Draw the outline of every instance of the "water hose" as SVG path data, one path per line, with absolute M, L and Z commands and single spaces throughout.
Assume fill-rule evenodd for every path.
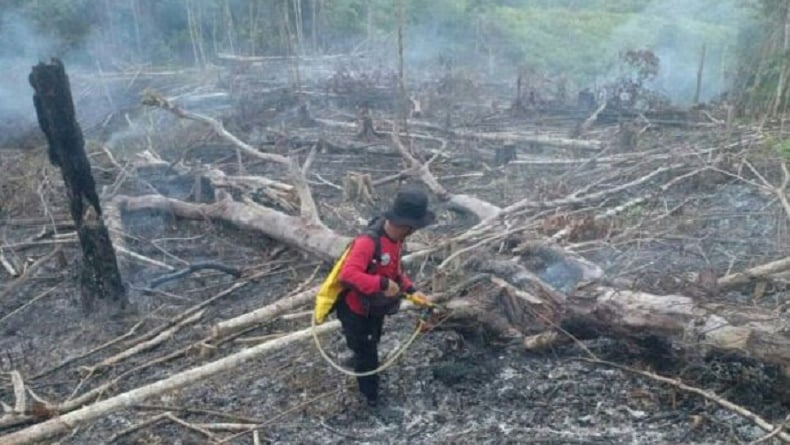
M 375 369 L 370 371 L 362 372 L 357 372 L 349 370 L 336 363 L 323 348 L 318 337 L 316 330 L 315 315 L 311 316 L 311 331 L 315 344 L 325 361 L 338 371 L 346 375 L 356 377 L 363 377 L 377 374 L 391 367 L 405 352 L 418 337 L 426 323 L 421 317 L 416 328 L 404 344 L 384 363 Z

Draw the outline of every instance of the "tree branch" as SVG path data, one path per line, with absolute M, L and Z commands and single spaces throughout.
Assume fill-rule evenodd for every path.
M 321 225 L 319 215 L 308 185 L 305 173 L 309 168 L 315 155 L 315 146 L 312 147 L 306 163 L 303 167 L 299 168 L 295 160 L 281 155 L 261 152 L 254 148 L 226 130 L 221 122 L 211 117 L 185 110 L 173 104 L 162 96 L 149 90 L 144 93 L 143 104 L 158 107 L 171 112 L 179 118 L 193 120 L 210 126 L 217 135 L 223 138 L 245 153 L 256 158 L 281 164 L 288 168 L 290 176 L 294 181 L 300 198 L 301 216 L 312 224 Z
M 199 366 L 152 383 L 112 397 L 4 436 L 0 437 L 0 445 L 21 445 L 43 440 L 66 432 L 71 428 L 88 422 L 125 408 L 138 404 L 151 397 L 186 387 L 230 369 L 235 369 L 254 359 L 279 351 L 294 344 L 311 338 L 311 329 L 304 329 L 241 351 L 218 360 Z M 337 330 L 340 325 L 338 321 L 331 321 L 314 328 L 321 334 Z
M 151 90 L 145 90 L 142 102 L 144 105 L 151 106 L 160 108 L 170 112 L 181 119 L 191 120 L 205 124 L 211 127 L 216 134 L 226 140 L 239 149 L 250 156 L 267 161 L 274 162 L 285 165 L 289 164 L 288 158 L 284 156 L 276 154 L 262 152 L 241 140 L 231 133 L 226 130 L 220 121 L 208 116 L 189 111 L 177 106 L 161 95 Z
M 771 262 L 744 270 L 744 271 L 726 275 L 717 280 L 717 285 L 721 288 L 725 288 L 747 283 L 756 278 L 762 278 L 790 269 L 790 256 L 782 259 Z
M 658 375 L 652 372 L 644 371 L 621 365 L 612 362 L 596 359 L 589 359 L 583 358 L 581 360 L 591 363 L 611 367 L 648 378 L 652 380 L 670 385 L 681 390 L 695 394 L 715 403 L 724 408 L 735 413 L 752 422 L 762 429 L 773 434 L 777 427 L 764 419 L 757 414 L 743 407 L 721 397 L 712 392 L 685 384 L 678 380 Z M 780 432 L 776 433 L 776 437 L 780 438 L 783 442 L 790 442 L 790 434 L 781 431 L 782 425 L 779 425 Z
M 414 172 L 427 187 L 440 199 L 447 201 L 449 205 L 472 214 L 482 221 L 492 219 L 501 213 L 501 208 L 473 196 L 467 195 L 457 195 L 449 193 L 438 181 L 431 172 L 429 168 L 429 163 L 424 165 L 417 159 L 405 148 L 400 139 L 397 129 L 392 130 L 392 139 L 398 150 L 410 166 L 410 170 Z
M 215 262 L 198 262 L 189 265 L 187 268 L 168 274 L 163 275 L 153 280 L 149 284 L 149 288 L 155 288 L 167 282 L 175 280 L 201 270 L 210 269 L 217 270 L 231 275 L 236 278 L 241 277 L 241 270 Z

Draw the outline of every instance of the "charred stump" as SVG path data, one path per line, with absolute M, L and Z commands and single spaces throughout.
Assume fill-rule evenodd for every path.
M 516 116 L 533 116 L 535 113 L 537 105 L 537 95 L 535 89 L 531 89 L 526 93 L 526 77 L 524 73 L 520 73 L 517 78 L 516 92 L 516 96 L 511 105 L 511 113 Z
M 620 122 L 617 137 L 617 145 L 620 151 L 625 152 L 630 152 L 637 149 L 640 133 L 640 129 L 638 124 L 634 122 Z
M 298 109 L 298 116 L 297 120 L 299 125 L 302 127 L 313 127 L 317 125 L 316 121 L 313 118 L 310 113 L 307 103 L 302 103 Z
M 368 109 L 364 107 L 360 112 L 358 118 L 359 132 L 358 130 L 357 138 L 361 140 L 369 141 L 373 141 L 382 138 L 382 135 L 378 132 L 375 129 L 372 118 Z
M 523 74 L 520 73 L 517 78 L 516 87 L 516 94 L 514 99 L 511 105 L 511 111 L 514 113 L 526 113 L 527 108 L 524 102 L 523 93 Z
M 593 92 L 588 88 L 586 88 L 578 92 L 577 99 L 577 107 L 580 111 L 589 113 L 595 110 L 596 106 L 596 98 Z
M 32 69 L 28 80 L 35 91 L 33 99 L 40 127 L 48 143 L 48 153 L 51 164 L 60 168 L 65 185 L 70 206 L 70 212 L 77 229 L 83 254 L 81 277 L 82 304 L 86 311 L 91 310 L 96 299 L 107 299 L 126 306 L 126 293 L 118 267 L 109 232 L 102 219 L 102 212 L 90 164 L 85 152 L 83 136 L 76 117 L 68 78 L 61 60 L 53 59 L 50 64 L 40 63 Z
M 515 145 L 511 144 L 506 144 L 500 147 L 496 147 L 495 151 L 495 155 L 494 164 L 497 166 L 502 166 L 507 164 L 511 161 L 516 160 L 516 149 Z

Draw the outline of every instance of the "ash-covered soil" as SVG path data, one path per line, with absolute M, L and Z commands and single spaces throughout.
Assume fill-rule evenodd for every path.
M 358 400 L 354 382 L 326 365 L 308 340 L 192 386 L 103 418 L 58 440 L 63 444 L 152 444 L 253 443 L 250 435 L 203 428 L 216 423 L 257 424 L 262 443 L 349 443 L 728 444 L 752 441 L 765 434 L 753 424 L 705 400 L 622 371 L 584 362 L 585 353 L 579 346 L 565 346 L 537 355 L 477 327 L 448 324 L 422 337 L 383 378 L 383 406 L 371 411 Z M 3 252 L 17 264 L 30 264 L 59 245 L 63 251 L 0 301 L 0 372 L 20 371 L 34 393 L 51 402 L 62 402 L 120 378 L 102 398 L 156 381 L 307 325 L 309 315 L 271 322 L 222 343 L 184 349 L 206 338 L 215 322 L 264 306 L 321 277 L 328 265 L 266 238 L 207 221 L 184 221 L 158 214 L 123 215 L 127 248 L 178 269 L 196 261 L 214 261 L 264 275 L 208 306 L 201 319 L 176 331 L 167 341 L 93 375 L 84 369 L 131 346 L 132 340 L 119 342 L 55 370 L 51 369 L 70 357 L 80 356 L 133 330 L 129 340 L 168 323 L 188 309 L 240 281 L 218 271 L 203 271 L 148 291 L 152 280 L 170 271 L 123 258 L 132 307 L 122 313 L 108 308 L 86 317 L 80 310 L 77 284 L 79 249 L 71 239 L 59 173 L 46 164 L 43 153 L 0 152 L 4 172 L 2 220 Z M 718 276 L 790 254 L 786 216 L 765 191 L 719 171 L 707 173 L 670 189 L 604 224 L 586 225 L 564 244 L 604 267 L 609 278 L 634 289 L 660 293 L 691 293 L 699 286 L 694 279 L 707 270 Z M 527 198 L 537 203 L 556 200 L 585 187 L 591 193 L 633 181 L 660 167 L 671 166 L 676 155 L 728 144 L 732 140 L 714 130 L 662 129 L 647 132 L 636 151 L 599 154 L 517 143 L 517 163 L 493 166 L 495 142 L 453 140 L 442 132 L 414 126 L 411 131 L 452 140 L 430 169 L 451 192 L 473 194 L 501 206 Z M 397 181 L 376 188 L 373 203 L 347 202 L 341 188 L 348 172 L 369 173 L 374 180 L 403 171 L 401 158 L 365 148 L 388 143 L 386 139 L 373 143 L 355 140 L 355 131 L 321 127 L 287 127 L 294 97 L 277 90 L 260 101 L 288 99 L 289 106 L 227 112 L 224 95 L 221 114 L 232 131 L 263 149 L 305 158 L 311 145 L 322 140 L 353 150 L 319 149 L 308 178 L 324 222 L 336 231 L 352 236 L 368 218 L 385 208 L 398 185 Z M 140 126 L 103 129 L 107 138 L 88 143 L 99 187 L 116 187 L 121 194 L 159 193 L 185 200 L 194 199 L 196 177 L 168 171 L 136 171 L 141 176 L 116 183 L 119 172 L 98 147 L 105 142 L 124 166 L 143 150 L 152 148 L 166 160 L 195 168 L 210 163 L 229 174 L 256 174 L 287 181 L 283 168 L 251 160 L 240 172 L 233 149 L 197 124 L 180 122 L 163 111 L 134 109 L 131 115 Z M 684 357 L 659 341 L 585 340 L 584 345 L 601 358 L 674 377 L 713 391 L 753 410 L 773 422 L 782 422 L 788 408 L 779 370 L 739 357 Z M 601 200 L 533 211 L 543 217 L 525 222 L 525 231 L 513 243 L 552 235 L 558 231 L 549 218 L 561 213 L 566 223 L 652 192 L 673 176 L 660 175 L 653 180 Z M 505 112 L 482 118 L 484 106 L 462 106 L 452 121 L 470 131 L 494 130 L 568 135 L 574 119 L 541 122 L 509 116 Z M 763 291 L 767 298 L 755 298 L 752 286 L 723 294 L 703 292 L 700 298 L 783 307 L 789 291 L 778 279 Z M 475 223 L 433 201 L 440 216 L 438 224 L 416 237 L 414 245 L 429 246 Z M 381 356 L 406 339 L 414 327 L 415 313 L 403 312 L 387 321 Z M 351 121 L 352 109 L 339 113 L 329 99 L 310 108 L 314 116 Z M 432 257 L 409 272 L 427 287 L 438 259 Z M 348 355 L 338 333 L 322 338 L 335 358 Z M 168 412 L 185 423 L 166 418 L 114 439 L 126 428 Z M 586 137 L 612 141 L 617 128 L 602 125 Z M 9 378 L 0 378 L 0 401 L 14 402 Z M 695 154 L 678 171 L 686 174 L 709 160 Z M 386 106 L 373 111 L 380 130 L 390 129 Z M 779 179 L 769 156 L 760 167 L 770 181 Z M 54 222 L 65 237 L 36 235 Z M 577 164 L 529 164 L 536 159 L 573 161 Z M 17 281 L 0 268 L 0 279 L 6 287 Z M 439 151 L 441 143 L 429 140 L 421 148 Z M 263 205 L 276 205 L 263 196 L 253 195 Z M 507 256 L 505 243 L 490 248 Z
M 106 443 L 112 436 L 134 424 L 167 411 L 192 424 L 231 423 L 260 424 L 260 436 L 267 443 L 403 443 L 663 444 L 668 443 L 729 444 L 754 440 L 764 434 L 752 424 L 704 400 L 642 378 L 580 360 L 587 355 L 574 345 L 542 354 L 526 353 L 520 344 L 509 344 L 474 326 L 447 327 L 420 338 L 400 362 L 383 374 L 382 406 L 371 411 L 358 398 L 354 380 L 341 375 L 324 363 L 311 342 L 302 342 L 185 389 L 149 400 L 142 406 L 112 414 L 58 442 L 64 444 Z M 84 317 L 78 309 L 75 286 L 62 285 L 48 298 L 5 323 L 0 343 L 3 370 L 19 369 L 28 378 L 73 355 L 80 354 L 126 332 L 143 319 L 142 332 L 165 323 L 182 311 L 230 286 L 231 278 L 209 273 L 161 287 L 167 293 L 148 295 L 132 291 L 135 310 L 109 318 L 102 316 Z M 780 420 L 787 409 L 777 391 L 778 370 L 724 356 L 699 363 L 672 356 L 661 344 L 639 344 L 600 338 L 584 342 L 598 357 L 673 376 L 712 390 L 771 419 Z M 124 372 L 204 338 L 213 322 L 268 304 L 299 284 L 310 271 L 292 275 L 287 269 L 312 263 L 296 251 L 283 251 L 271 262 L 282 264 L 280 271 L 212 305 L 201 321 L 181 331 L 162 346 L 82 382 L 80 393 Z M 229 264 L 266 262 L 267 255 L 279 249 L 274 243 L 251 239 L 244 234 L 205 223 L 180 222 L 174 227 L 152 218 L 138 227 L 137 236 L 196 238 L 193 252 L 173 251 L 175 255 L 214 255 L 212 249 L 223 249 Z M 192 351 L 185 356 L 136 373 L 121 381 L 114 390 L 125 391 L 216 359 L 254 343 L 232 341 L 214 350 Z M 124 349 L 116 346 L 41 378 L 28 381 L 32 389 L 47 400 L 66 400 L 81 380 L 80 365 L 96 364 L 103 357 Z M 114 440 L 120 444 L 212 444 L 205 436 L 165 420 Z M 403 312 L 387 320 L 381 351 L 382 357 L 399 346 L 415 326 L 415 313 Z M 305 327 L 307 316 L 289 321 L 277 321 L 244 334 L 244 338 L 262 337 Z M 54 278 L 27 286 L 19 295 L 32 295 L 58 282 L 73 283 L 74 261 L 56 272 Z M 339 333 L 323 335 L 321 339 L 338 360 L 348 356 Z M 251 444 L 250 433 L 224 443 Z M 7 301 L 2 305 L 4 313 L 22 301 Z M 10 400 L 9 388 L 3 387 L 0 399 Z M 67 257 L 74 258 L 78 252 L 69 248 Z

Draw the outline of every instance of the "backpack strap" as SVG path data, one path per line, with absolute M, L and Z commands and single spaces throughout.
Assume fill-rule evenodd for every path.
M 370 263 L 367 268 L 367 272 L 371 273 L 376 266 L 381 262 L 381 237 L 383 233 L 384 218 L 376 218 L 371 222 L 363 233 L 363 236 L 367 236 L 373 240 L 374 244 L 374 252 Z
M 381 260 L 381 237 L 383 234 L 384 218 L 373 218 L 364 231 L 358 236 L 366 236 L 372 239 L 374 243 L 374 252 L 370 262 L 365 270 L 368 274 L 372 273 Z M 349 289 L 345 288 L 339 293 L 338 297 L 330 309 L 329 313 L 334 312 L 339 302 L 344 301 Z M 346 247 L 346 251 L 352 248 L 354 241 L 353 239 Z

